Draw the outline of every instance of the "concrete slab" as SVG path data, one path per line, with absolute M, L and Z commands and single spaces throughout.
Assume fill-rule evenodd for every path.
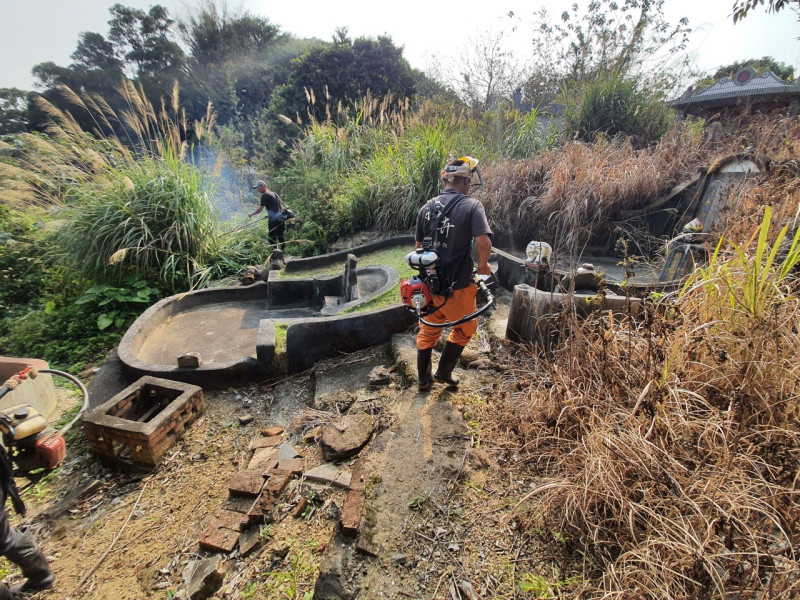
M 306 479 L 336 486 L 345 489 L 349 488 L 351 480 L 351 473 L 346 469 L 342 468 L 330 463 L 324 463 L 304 473 Z

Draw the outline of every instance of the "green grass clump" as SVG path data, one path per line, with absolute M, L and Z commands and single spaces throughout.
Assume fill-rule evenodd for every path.
M 77 187 L 71 192 L 69 205 L 62 215 L 66 220 L 56 238 L 59 256 L 75 271 L 94 281 L 117 281 L 129 273 L 137 273 L 140 278 L 158 281 L 176 291 L 197 285 L 203 280 L 204 264 L 213 251 L 217 228 L 217 219 L 210 198 L 211 189 L 207 178 L 196 168 L 170 153 L 161 158 L 144 158 L 131 165 L 114 171 L 112 179 L 95 181 Z
M 636 147 L 645 147 L 661 138 L 665 134 L 674 118 L 672 112 L 660 98 L 640 90 L 637 81 L 616 78 L 598 79 L 579 91 L 576 99 L 568 102 L 565 115 L 564 134 L 566 140 L 576 138 L 588 142 L 594 142 L 601 135 L 612 137 L 622 135 L 630 137 Z

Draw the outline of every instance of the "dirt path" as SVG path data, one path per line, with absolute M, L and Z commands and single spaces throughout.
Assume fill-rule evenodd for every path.
M 387 345 L 317 365 L 313 371 L 272 385 L 256 385 L 205 394 L 206 410 L 154 472 L 135 475 L 115 472 L 98 464 L 79 435 L 69 442 L 69 457 L 47 485 L 31 488 L 26 499 L 31 509 L 24 523 L 32 528 L 51 558 L 58 578 L 55 589 L 38 597 L 135 600 L 181 598 L 188 567 L 213 554 L 199 549 L 196 542 L 213 517 L 225 506 L 231 477 L 246 466 L 252 453 L 247 446 L 265 427 L 277 425 L 291 430 L 284 435 L 301 455 L 305 472 L 323 462 L 314 434 L 314 419 L 297 420 L 304 410 L 318 416 L 324 411 L 370 413 L 378 426 L 371 442 L 358 456 L 338 463 L 341 469 L 355 472 L 366 494 L 366 512 L 357 537 L 342 537 L 340 519 L 347 491 L 301 477 L 293 480 L 282 496 L 274 522 L 261 528 L 260 547 L 245 558 L 236 550 L 224 556 L 218 571 L 224 576 L 214 598 L 347 598 L 353 600 L 379 598 L 452 598 L 450 589 L 473 578 L 475 552 L 481 552 L 483 521 L 474 519 L 475 510 L 494 510 L 480 488 L 490 475 L 476 443 L 475 423 L 468 424 L 462 413 L 491 386 L 492 371 L 459 369 L 463 381 L 458 393 L 437 385 L 430 393 L 419 393 L 408 378 L 415 374 L 413 336 L 407 333 Z M 90 481 L 99 481 L 95 490 L 55 519 L 41 517 L 59 498 Z M 472 343 L 462 364 L 486 355 L 490 327 Z M 369 373 L 378 366 L 393 371 L 391 381 L 378 388 L 368 386 Z M 340 590 L 332 595 L 317 583 L 329 570 L 339 568 Z M 303 497 L 310 500 L 308 508 L 297 514 L 296 507 Z M 245 414 L 255 417 L 247 426 L 239 423 Z

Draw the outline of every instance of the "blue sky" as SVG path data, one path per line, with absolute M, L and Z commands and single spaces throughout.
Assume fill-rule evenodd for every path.
M 499 30 L 507 20 L 503 18 L 510 10 L 525 20 L 543 3 L 539 0 L 509 0 L 497 2 L 482 0 L 461 0 L 457 3 L 435 3 L 428 0 L 407 0 L 389 3 L 360 0 L 277 2 L 273 0 L 242 0 L 227 2 L 231 10 L 241 8 L 268 18 L 284 30 L 300 37 L 331 38 L 338 27 L 347 27 L 352 36 L 389 34 L 395 43 L 404 47 L 404 54 L 413 67 L 425 70 L 429 65 L 457 60 L 460 51 L 472 38 L 489 29 Z M 68 65 L 80 31 L 107 33 L 108 9 L 115 1 L 87 0 L 0 0 L 0 87 L 34 88 L 30 68 L 37 63 L 51 61 L 61 65 Z M 795 14 L 787 10 L 770 16 L 762 8 L 734 27 L 730 15 L 734 0 L 665 0 L 665 15 L 673 22 L 685 15 L 696 30 L 689 48 L 698 67 L 706 70 L 741 59 L 771 56 L 800 70 L 800 25 Z M 185 0 L 119 0 L 123 5 L 147 8 L 156 2 L 166 6 L 174 17 L 198 3 Z M 528 47 L 532 33 L 523 26 L 514 35 L 514 48 L 522 57 Z M 548 4 L 550 13 L 556 16 L 574 1 L 551 0 Z

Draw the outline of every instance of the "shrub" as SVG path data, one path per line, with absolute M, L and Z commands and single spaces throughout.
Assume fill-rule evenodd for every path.
M 560 131 L 552 117 L 546 117 L 537 110 L 533 109 L 526 113 L 520 115 L 507 126 L 503 136 L 500 151 L 502 156 L 511 159 L 519 159 L 537 155 L 554 147 L 560 138 Z
M 159 281 L 172 290 L 182 290 L 204 281 L 204 264 L 214 250 L 217 224 L 214 208 L 209 199 L 210 185 L 201 172 L 171 152 L 163 157 L 147 157 L 114 170 L 109 178 L 77 186 L 70 192 L 68 207 L 61 215 L 67 219 L 56 237 L 59 256 L 75 271 L 92 280 L 103 282 L 119 282 L 124 275 L 135 274 L 143 279 Z
M 15 356 L 39 358 L 46 361 L 53 367 L 76 373 L 82 370 L 87 362 L 94 362 L 104 357 L 108 350 L 118 342 L 127 326 L 138 316 L 133 312 L 117 327 L 112 327 L 101 331 L 98 327 L 98 317 L 97 306 L 90 304 L 79 305 L 75 301 L 80 297 L 86 281 L 77 280 L 67 273 L 59 274 L 49 271 L 47 285 L 43 298 L 25 306 L 20 305 L 12 318 L 4 319 L 5 327 L 0 328 L 0 353 Z
M 600 135 L 612 137 L 623 135 L 630 137 L 636 147 L 644 147 L 656 141 L 666 133 L 673 118 L 671 110 L 656 96 L 640 90 L 637 81 L 614 78 L 595 80 L 582 89 L 577 90 L 576 97 L 567 101 L 564 123 L 564 134 L 567 139 L 578 139 L 588 142 L 595 142 Z

